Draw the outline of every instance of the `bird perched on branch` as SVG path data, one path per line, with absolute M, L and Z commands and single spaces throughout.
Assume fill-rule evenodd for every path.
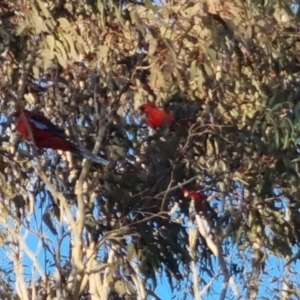
M 14 118 L 17 129 L 23 139 L 33 142 L 37 148 L 47 148 L 57 150 L 68 151 L 80 157 L 82 157 L 103 165 L 107 165 L 108 161 L 75 144 L 68 140 L 67 136 L 62 129 L 55 125 L 43 115 L 33 111 L 29 111 L 25 109 L 17 111 L 10 116 L 9 119 L 13 119 Z
M 207 196 L 204 192 L 202 188 L 195 186 L 194 187 L 188 188 L 187 187 L 182 190 L 185 198 L 187 198 L 194 201 L 194 205 L 196 213 L 201 212 L 203 213 L 212 220 L 217 220 L 218 216 L 214 208 L 212 208 L 207 200 Z
M 203 192 L 204 191 L 199 190 L 191 189 L 184 188 L 183 191 L 184 197 L 189 198 L 195 201 L 195 203 L 202 203 L 206 201 L 206 198 Z
M 175 120 L 175 118 L 173 114 L 165 111 L 162 109 L 157 108 L 153 103 L 149 103 L 144 104 L 139 107 L 140 110 L 146 113 L 146 119 L 147 125 L 153 129 L 157 130 L 159 128 L 170 127 L 173 123 Z

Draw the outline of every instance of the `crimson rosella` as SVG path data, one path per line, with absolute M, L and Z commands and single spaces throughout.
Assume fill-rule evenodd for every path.
M 195 203 L 202 203 L 207 199 L 201 190 L 194 190 L 185 188 L 183 191 L 184 197 L 190 198 L 190 199 L 195 201 Z
M 103 165 L 107 165 L 108 161 L 75 144 L 68 140 L 67 136 L 62 129 L 53 124 L 53 123 L 44 116 L 35 112 L 24 109 L 15 112 L 12 115 L 15 119 L 17 129 L 21 136 L 26 140 L 32 140 L 37 148 L 47 148 L 57 150 L 68 151 L 78 156 L 88 159 L 92 161 Z
M 210 207 L 207 201 L 206 202 L 206 197 L 203 192 L 203 191 L 198 189 L 194 187 L 195 188 L 187 189 L 189 188 L 184 188 L 183 191 L 184 197 L 189 198 L 189 199 L 194 201 L 194 206 L 196 211 L 206 211 L 210 210 Z
M 174 121 L 175 119 L 174 115 L 161 109 L 156 108 L 156 106 L 152 103 L 147 103 L 140 106 L 139 109 L 145 112 L 146 112 L 147 116 L 146 119 L 147 125 L 153 129 L 163 128 L 164 127 L 170 127 Z

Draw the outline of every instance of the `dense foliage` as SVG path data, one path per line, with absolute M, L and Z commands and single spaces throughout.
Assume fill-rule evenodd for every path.
M 0 4 L 0 95 L 2 120 L 19 107 L 39 110 L 55 123 L 64 128 L 73 141 L 107 158 L 110 164 L 104 168 L 57 151 L 36 149 L 29 143 L 23 141 L 12 126 L 3 132 L 1 138 L 1 253 L 7 256 L 12 265 L 2 264 L 1 298 L 22 299 L 160 299 L 155 293 L 160 276 L 167 280 L 175 297 L 179 299 L 217 293 L 218 297 L 254 299 L 260 295 L 265 274 L 276 277 L 276 285 L 269 284 L 268 297 L 283 299 L 296 295 L 299 281 L 292 273 L 293 264 L 289 264 L 274 276 L 267 266 L 271 256 L 288 263 L 300 241 L 299 155 L 300 107 L 299 59 L 300 45 L 298 34 L 299 7 L 290 1 L 197 1 L 151 2 L 83 0 L 44 0 L 13 1 L 3 0 Z M 173 127 L 153 130 L 146 126 L 138 108 L 141 103 L 152 102 L 175 114 L 176 122 Z M 198 201 L 183 193 L 183 189 L 198 190 L 206 200 Z M 28 272 L 24 258 L 32 261 Z M 44 251 L 43 258 L 37 253 Z

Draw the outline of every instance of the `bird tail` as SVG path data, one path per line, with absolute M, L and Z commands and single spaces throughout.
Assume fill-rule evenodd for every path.
M 108 163 L 108 161 L 94 154 L 88 150 L 84 148 L 80 147 L 76 145 L 73 151 L 72 152 L 76 155 L 87 159 L 99 164 L 106 166 Z

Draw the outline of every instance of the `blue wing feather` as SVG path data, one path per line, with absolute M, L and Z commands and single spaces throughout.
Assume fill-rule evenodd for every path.
M 55 125 L 45 117 L 41 115 L 32 115 L 30 118 L 30 122 L 31 122 L 38 128 L 42 130 L 49 130 L 59 137 L 66 137 L 66 135 L 64 132 L 64 130 Z

